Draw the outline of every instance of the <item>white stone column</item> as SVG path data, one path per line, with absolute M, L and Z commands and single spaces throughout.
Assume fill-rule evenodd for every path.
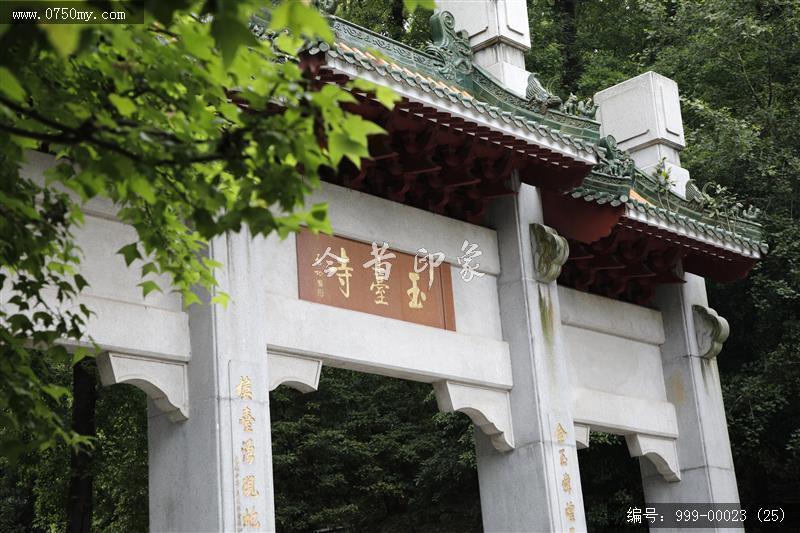
M 451 12 L 455 16 L 456 30 L 466 30 L 470 36 L 470 44 L 474 53 L 474 62 L 483 67 L 515 93 L 523 97 L 526 93 L 529 73 L 525 70 L 524 55 L 531 47 L 526 0 L 436 0 L 438 10 Z
M 268 256 L 262 251 L 263 239 L 251 240 L 247 231 L 220 237 L 211 242 L 209 256 L 224 265 L 217 275 L 221 289 L 232 298 L 227 308 L 220 305 L 194 305 L 188 310 L 192 353 L 187 370 L 190 414 L 187 420 L 175 423 L 151 405 L 148 423 L 150 523 L 150 531 L 275 531 L 274 515 L 267 364 L 267 325 L 265 317 L 264 291 L 258 288 L 269 273 Z
M 510 394 L 515 448 L 508 452 L 498 452 L 484 435 L 476 431 L 478 469 L 484 530 L 488 532 L 582 531 L 586 529 L 571 408 L 570 385 L 562 337 L 559 305 L 555 278 L 567 255 L 566 241 L 540 224 L 542 220 L 541 203 L 535 188 L 523 184 L 518 196 L 496 202 L 489 211 L 489 224 L 497 230 L 501 269 L 498 285 L 503 336 L 510 348 L 514 385 Z
M 676 442 L 680 467 L 680 482 L 668 482 L 658 473 L 649 461 L 640 459 L 646 501 L 650 503 L 659 502 L 738 503 L 739 499 L 728 434 L 716 356 L 728 333 L 727 323 L 708 307 L 704 278 L 685 273 L 686 284 L 663 286 L 656 293 L 656 303 L 663 316 L 666 340 L 662 347 L 662 364 L 668 400 L 676 407 L 679 436 Z

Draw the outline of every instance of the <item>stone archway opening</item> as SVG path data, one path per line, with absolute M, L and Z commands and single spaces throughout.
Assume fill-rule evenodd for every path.
M 270 401 L 276 521 L 278 531 L 341 531 L 394 530 L 481 531 L 481 518 L 472 421 L 463 413 L 439 413 L 433 389 L 429 384 L 323 366 L 318 391 L 304 394 L 284 386 L 271 391 Z
M 631 457 L 627 444 L 623 436 L 600 432 L 591 432 L 591 445 L 578 451 L 579 464 L 587 526 L 588 531 L 611 531 L 623 528 L 627 531 L 648 531 L 646 524 L 633 525 L 626 522 L 628 507 L 640 507 L 645 500 L 641 481 L 639 462 L 636 457 Z

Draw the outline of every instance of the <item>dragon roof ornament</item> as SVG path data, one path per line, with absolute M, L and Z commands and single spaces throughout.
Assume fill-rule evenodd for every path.
M 562 102 L 561 98 L 551 93 L 544 87 L 539 79 L 538 73 L 531 73 L 528 78 L 528 82 L 526 92 L 526 99 L 530 102 L 537 103 L 541 111 L 546 113 L 547 109 L 555 108 L 561 106 Z
M 455 31 L 455 18 L 449 11 L 435 13 L 430 20 L 433 41 L 426 46 L 426 51 L 435 56 L 439 59 L 438 73 L 445 79 L 452 81 L 470 75 L 473 70 L 473 53 L 469 41 L 469 34 L 465 30 Z

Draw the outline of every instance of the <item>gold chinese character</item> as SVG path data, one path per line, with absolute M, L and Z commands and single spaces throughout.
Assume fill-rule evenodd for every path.
M 253 432 L 253 425 L 255 421 L 255 418 L 252 414 L 251 410 L 249 406 L 245 406 L 242 412 L 242 416 L 240 417 L 239 421 L 243 428 L 244 432 Z
M 575 507 L 574 503 L 571 501 L 566 504 L 565 509 L 565 515 L 568 521 L 573 522 L 575 521 Z
M 423 308 L 423 304 L 426 300 L 426 294 L 418 286 L 418 282 L 421 276 L 417 273 L 411 272 L 408 275 L 412 283 L 412 287 L 406 291 L 410 299 L 409 306 L 410 308 L 419 309 Z
M 255 475 L 248 475 L 243 478 L 242 487 L 242 492 L 245 496 L 252 497 L 256 497 L 260 494 L 255 485 Z
M 375 280 L 370 286 L 370 290 L 373 291 L 375 296 L 374 303 L 380 305 L 388 305 L 388 301 L 386 299 L 386 292 L 389 288 L 389 285 L 385 283 L 385 279 L 379 270 L 377 262 L 373 268 L 374 272 Z
M 555 430 L 555 436 L 557 440 L 558 443 L 562 443 L 565 442 L 567 436 L 567 432 L 564 428 L 560 423 L 558 423 Z
M 242 376 L 240 380 L 235 389 L 237 396 L 241 399 L 253 399 L 251 378 L 248 376 Z
M 565 466 L 569 463 L 568 462 L 565 449 L 560 449 L 559 452 L 560 458 L 559 456 L 560 464 L 561 466 Z
M 255 459 L 255 449 L 252 437 L 242 442 L 241 452 L 242 450 L 242 459 L 245 464 L 252 464 Z
M 242 517 L 242 523 L 244 527 L 260 528 L 262 526 L 258 520 L 258 512 L 250 509 L 246 509 L 244 514 Z
M 568 473 L 564 473 L 562 480 L 562 488 L 564 492 L 571 493 L 571 478 L 569 474 Z
M 336 275 L 339 283 L 341 293 L 348 299 L 350 295 L 350 279 L 352 275 L 353 268 L 349 266 L 350 260 L 344 247 L 340 247 L 340 255 L 338 256 L 332 253 L 329 246 L 322 256 L 317 255 L 311 266 L 319 266 L 324 261 L 328 266 L 324 268 L 324 272 L 327 277 L 331 277 Z M 339 266 L 334 266 L 334 261 L 338 262 Z M 329 257 L 332 259 L 325 259 Z

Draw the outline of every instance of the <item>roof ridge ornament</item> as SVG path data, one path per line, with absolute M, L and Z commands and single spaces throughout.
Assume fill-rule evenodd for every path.
M 547 109 L 558 108 L 562 102 L 561 98 L 549 92 L 542 84 L 538 77 L 538 73 L 531 73 L 528 77 L 528 83 L 526 91 L 526 98 L 528 102 L 536 105 L 543 114 Z
M 313 5 L 323 12 L 329 15 L 334 15 L 338 4 L 338 0 L 314 0 Z
M 455 31 L 455 18 L 449 11 L 436 12 L 430 19 L 430 23 L 433 42 L 427 44 L 425 50 L 436 57 L 439 61 L 437 68 L 440 75 L 447 80 L 455 80 L 473 73 L 473 53 L 469 41 L 469 33 L 465 30 Z
M 571 92 L 566 102 L 562 103 L 559 108 L 562 113 L 584 117 L 594 120 L 599 106 L 592 101 L 594 100 L 590 97 L 582 100 L 578 100 L 577 96 Z
M 618 148 L 616 140 L 611 134 L 598 140 L 596 147 L 597 153 L 600 163 L 594 167 L 593 171 L 600 174 L 617 177 L 627 177 L 633 179 L 636 174 L 636 170 L 635 163 L 628 153 Z

